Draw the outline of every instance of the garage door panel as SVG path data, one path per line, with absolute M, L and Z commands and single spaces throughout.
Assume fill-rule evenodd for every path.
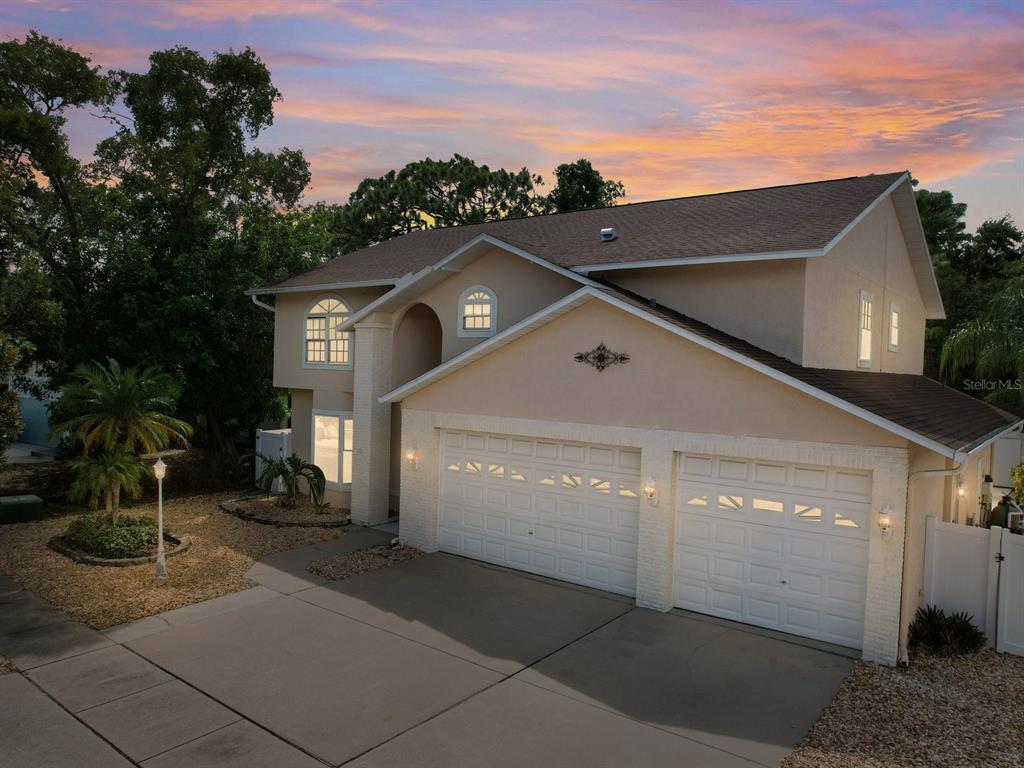
M 613 591 L 635 594 L 639 492 L 639 452 L 632 449 L 494 435 L 446 432 L 442 440 L 440 514 L 442 549 Z M 487 522 L 466 526 L 470 509 L 478 516 L 483 513 Z M 467 537 L 483 530 L 483 543 Z
M 676 606 L 860 648 L 862 642 L 867 565 L 867 524 L 870 514 L 871 473 L 825 467 L 685 455 L 680 457 L 677 502 L 675 574 L 675 602 Z

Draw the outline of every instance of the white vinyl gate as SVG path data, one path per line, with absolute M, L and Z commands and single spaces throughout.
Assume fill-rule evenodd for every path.
M 948 612 L 965 612 L 984 630 L 997 651 L 1024 655 L 1024 536 L 998 527 L 987 529 L 942 522 L 929 517 L 926 532 L 925 589 L 924 604 L 937 606 Z
M 633 449 L 546 440 L 525 437 L 450 431 L 442 433 L 439 506 L 440 550 L 629 596 L 635 596 L 640 489 L 640 451 Z

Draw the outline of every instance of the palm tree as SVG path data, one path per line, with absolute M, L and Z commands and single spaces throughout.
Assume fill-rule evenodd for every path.
M 944 376 L 954 377 L 972 369 L 977 376 L 994 381 L 1012 380 L 1014 386 L 994 388 L 985 398 L 989 403 L 1021 413 L 1024 406 L 1024 392 L 1017 383 L 1024 382 L 1024 289 L 1018 284 L 1007 288 L 992 299 L 988 309 L 982 317 L 968 322 L 958 328 L 946 340 L 941 353 L 940 369 Z
M 141 490 L 141 481 L 147 470 L 145 463 L 125 445 L 116 445 L 94 456 L 84 455 L 74 460 L 71 465 L 76 473 L 68 494 L 72 500 L 88 501 L 90 508 L 97 508 L 99 497 L 104 496 L 106 512 L 113 523 L 119 511 L 120 494 L 123 489 L 130 496 L 137 496 Z
M 165 449 L 172 440 L 186 447 L 193 428 L 189 424 L 168 414 L 174 407 L 180 389 L 172 377 L 151 366 L 143 369 L 123 368 L 112 358 L 106 366 L 96 361 L 78 366 L 73 373 L 73 380 L 62 388 L 61 407 L 75 416 L 52 428 L 51 436 L 58 437 L 66 432 L 82 444 L 84 453 L 88 455 L 95 449 L 106 451 L 122 445 L 135 452 L 150 453 Z
M 300 481 L 305 480 L 309 488 L 312 503 L 316 506 L 322 508 L 327 506 L 324 500 L 326 481 L 323 471 L 316 465 L 305 461 L 296 454 L 286 458 L 274 459 L 257 453 L 264 463 L 258 484 L 269 498 L 275 479 L 281 478 L 284 492 L 281 502 L 284 506 L 295 507 L 300 490 Z

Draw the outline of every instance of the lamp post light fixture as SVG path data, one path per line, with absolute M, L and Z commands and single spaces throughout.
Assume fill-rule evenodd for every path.
M 163 508 L 162 485 L 163 480 L 166 475 L 167 464 L 159 457 L 153 467 L 154 474 L 158 483 L 158 512 L 157 516 L 158 528 L 157 557 L 155 571 L 155 578 L 162 581 L 168 578 L 165 559 L 163 527 Z

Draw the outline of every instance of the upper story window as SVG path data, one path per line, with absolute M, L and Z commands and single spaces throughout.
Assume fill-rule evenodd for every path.
M 458 336 L 463 337 L 485 337 L 494 335 L 496 328 L 496 302 L 494 294 L 490 289 L 478 285 L 468 289 L 461 295 L 459 305 L 459 329 Z
M 871 368 L 873 317 L 873 296 L 866 291 L 862 291 L 860 301 L 859 326 L 858 353 L 858 367 Z
M 891 302 L 889 314 L 889 330 L 888 351 L 897 353 L 899 344 L 900 316 L 900 310 L 899 305 Z
M 318 367 L 351 366 L 352 332 L 340 332 L 336 328 L 348 318 L 351 309 L 337 297 L 323 297 L 314 304 L 305 317 L 304 338 L 304 363 L 308 366 Z

